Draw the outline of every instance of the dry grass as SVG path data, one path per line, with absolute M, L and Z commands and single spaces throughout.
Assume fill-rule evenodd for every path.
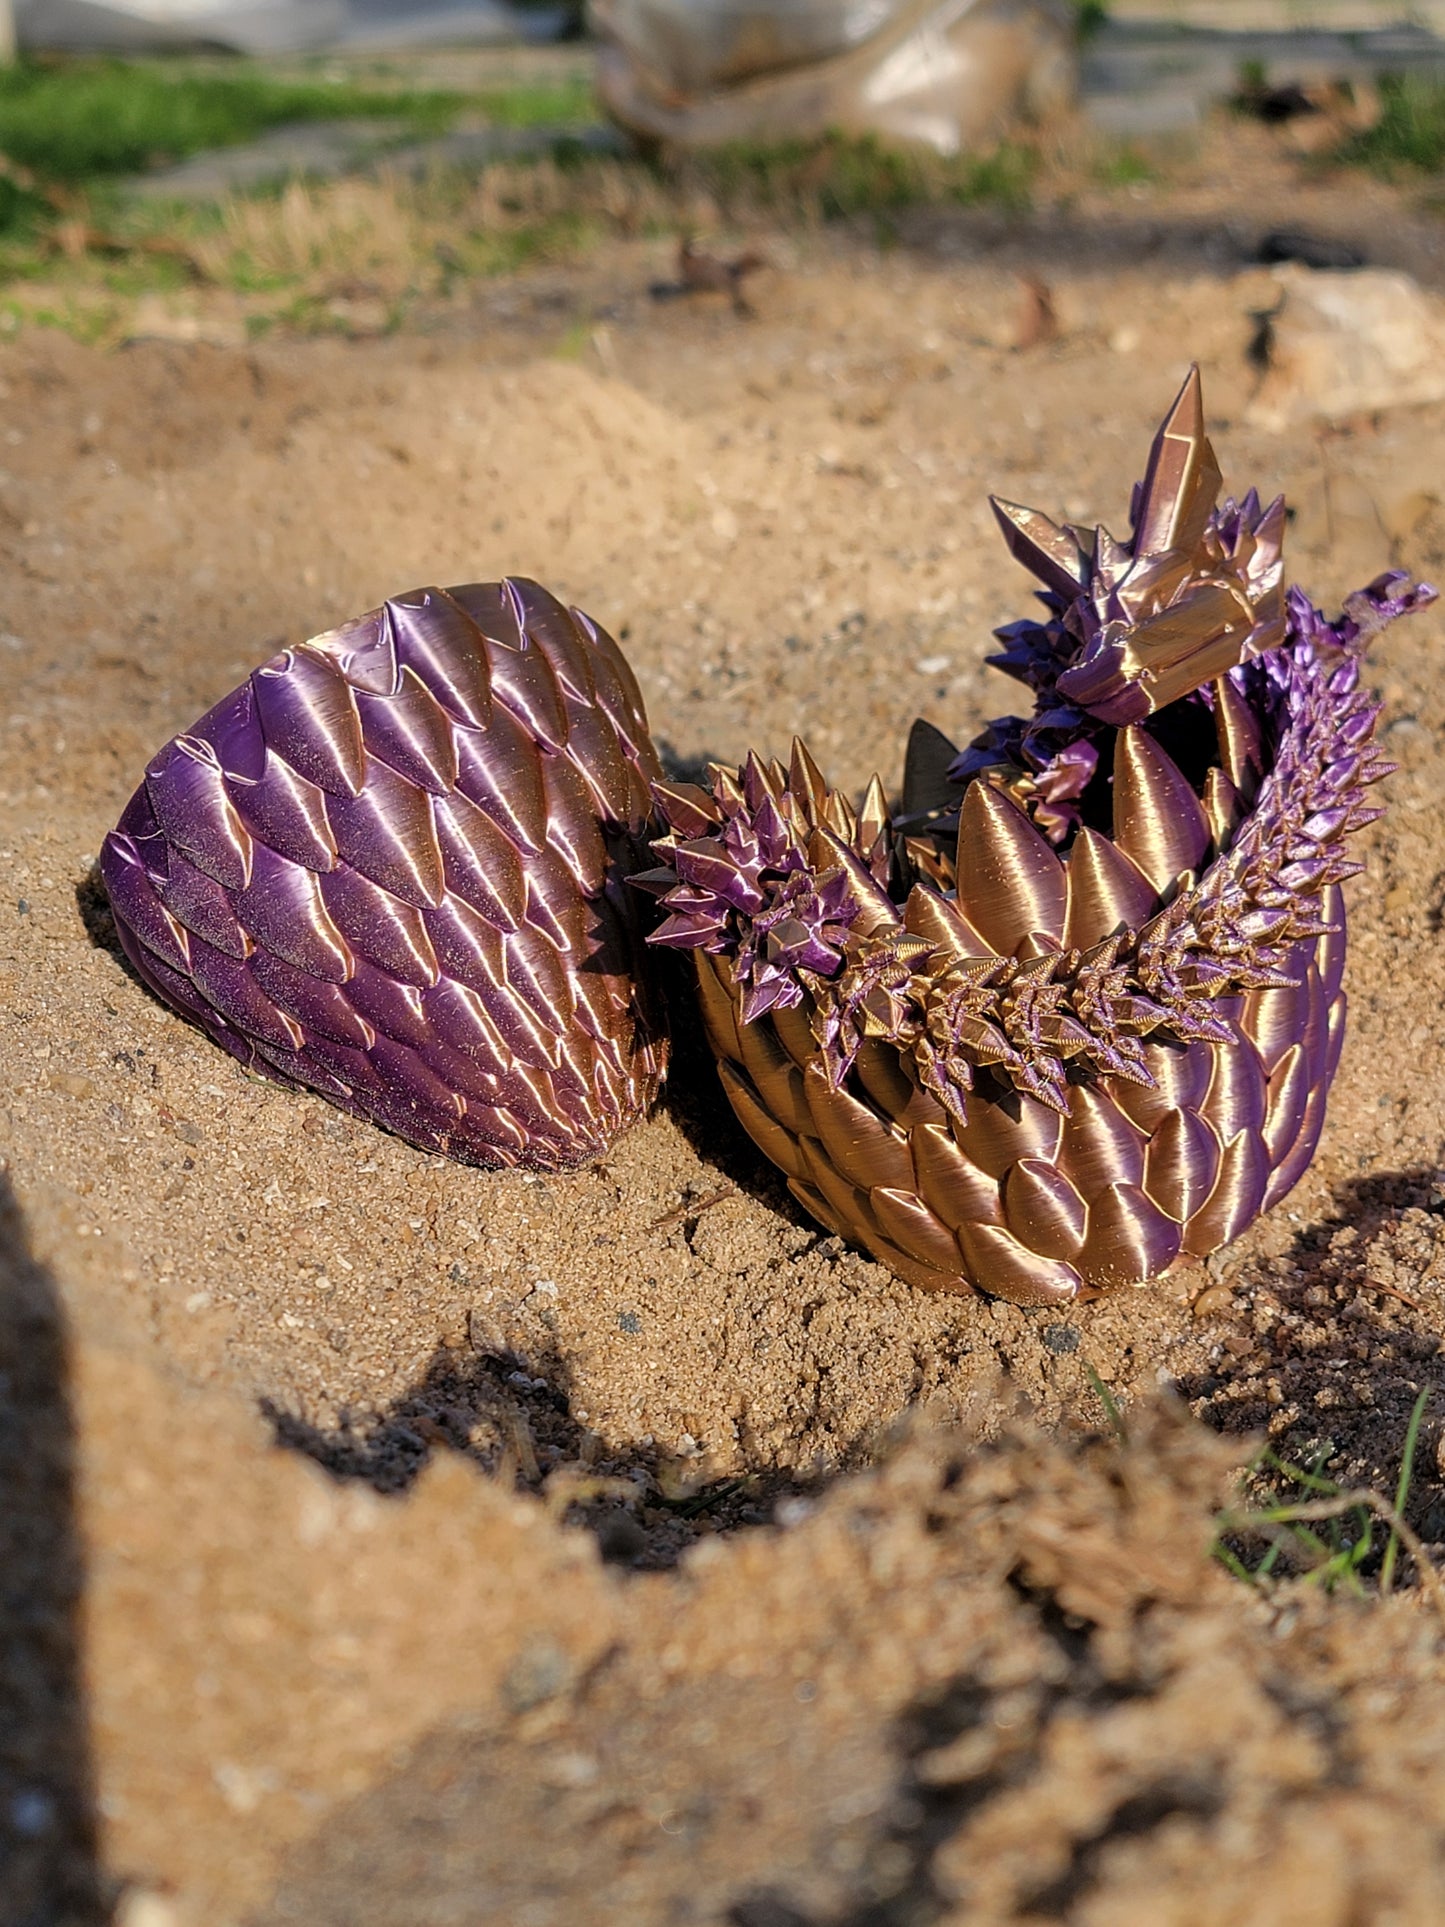
M 836 138 L 764 149 L 730 150 L 673 166 L 593 153 L 566 142 L 533 158 L 494 161 L 478 170 L 439 167 L 420 174 L 398 167 L 321 183 L 294 181 L 278 193 L 237 195 L 203 206 L 71 196 L 61 218 L 0 258 L 0 330 L 43 321 L 95 341 L 119 340 L 138 330 L 237 339 L 275 326 L 372 332 L 395 326 L 419 304 L 448 298 L 468 279 L 501 274 L 532 262 L 572 260 L 602 241 L 859 218 L 882 221 L 907 206 L 992 200 L 1015 207 L 1025 200 L 1038 160 L 1020 147 L 955 162 L 888 151 L 871 143 Z
M 710 226 L 720 215 L 708 196 L 671 187 L 641 166 L 599 157 L 571 165 L 544 157 L 534 162 L 497 163 L 472 176 L 442 171 L 419 179 L 400 173 L 287 185 L 277 196 L 233 196 L 211 208 L 118 208 L 106 222 L 82 216 L 57 225 L 0 294 L 0 328 L 30 321 L 59 325 L 90 340 L 124 339 L 141 317 L 145 333 L 163 332 L 167 312 L 179 331 L 225 338 L 284 324 L 307 330 L 337 326 L 368 333 L 394 325 L 418 303 L 444 298 L 468 278 L 496 274 L 532 261 L 572 259 L 602 238 Z

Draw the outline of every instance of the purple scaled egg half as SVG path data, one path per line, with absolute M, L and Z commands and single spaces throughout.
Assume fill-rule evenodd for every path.
M 250 1068 L 316 1092 L 422 1148 L 477 1164 L 562 1169 L 598 1156 L 653 1100 L 665 1069 L 666 1045 L 638 970 L 644 932 L 627 876 L 644 866 L 657 762 L 636 680 L 612 637 L 530 580 L 418 590 L 274 657 L 157 754 L 103 849 L 100 866 L 124 950 L 144 982 Z

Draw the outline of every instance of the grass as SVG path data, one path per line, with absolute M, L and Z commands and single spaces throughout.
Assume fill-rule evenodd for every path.
M 1311 1463 L 1302 1467 L 1263 1447 L 1246 1468 L 1240 1501 L 1218 1513 L 1212 1555 L 1239 1581 L 1257 1588 L 1277 1575 L 1282 1561 L 1289 1574 L 1326 1590 L 1365 1596 L 1364 1573 L 1376 1550 L 1376 1525 L 1387 1528 L 1376 1581 L 1381 1597 L 1392 1593 L 1401 1545 L 1412 1555 L 1419 1582 L 1445 1617 L 1445 1587 L 1418 1536 L 1405 1519 L 1422 1423 L 1429 1396 L 1428 1386 L 1418 1393 L 1406 1428 L 1393 1503 L 1371 1489 L 1345 1488 L 1324 1474 L 1335 1448 L 1329 1440 L 1317 1448 Z M 1126 1422 L 1114 1394 L 1087 1357 L 1082 1370 L 1118 1445 L 1130 1443 Z M 1275 1489 L 1252 1502 L 1246 1491 L 1262 1479 L 1274 1481 Z
M 1154 162 L 1133 143 L 1125 143 L 1115 148 L 1105 148 L 1094 162 L 1093 175 L 1101 186 L 1123 188 L 1155 182 L 1158 178 L 1158 169 Z
M 115 60 L 85 60 L 60 63 L 23 62 L 0 70 L 0 153 L 44 182 L 73 186 L 181 160 L 194 154 L 243 143 L 283 124 L 360 118 L 389 120 L 416 134 L 445 131 L 469 103 L 464 95 L 439 91 L 395 92 L 344 83 L 279 81 L 249 66 L 232 75 L 174 70 L 168 62 L 132 63 Z
M 1103 1380 L 1097 1370 L 1089 1360 L 1083 1359 L 1083 1369 L 1091 1388 L 1099 1400 L 1112 1433 L 1120 1445 L 1128 1443 L 1128 1436 L 1120 1408 L 1111 1390 Z
M 747 204 L 794 219 L 833 220 L 863 215 L 885 215 L 924 205 L 973 205 L 988 203 L 1015 210 L 1027 207 L 1038 161 L 1033 149 L 1006 143 L 990 153 L 945 158 L 920 150 L 892 147 L 874 138 L 831 134 L 815 140 L 728 146 L 688 159 L 678 170 L 680 180 L 694 182 L 725 205 Z
M 580 72 L 556 82 L 516 81 L 504 88 L 480 90 L 470 98 L 472 105 L 482 111 L 493 125 L 519 129 L 546 128 L 554 129 L 581 128 L 595 121 L 597 111 L 590 79 Z M 564 150 L 567 144 L 564 136 L 558 143 Z
M 253 66 L 201 74 L 171 62 L 68 61 L 0 72 L 0 330 L 10 334 L 28 322 L 58 326 L 91 341 L 124 340 L 135 302 L 152 295 L 206 310 L 223 339 L 270 330 L 383 332 L 402 324 L 416 305 L 452 299 L 471 279 L 507 273 L 536 262 L 573 260 L 605 239 L 711 231 L 761 222 L 805 225 L 858 218 L 887 226 L 906 208 L 990 203 L 1014 210 L 1026 205 L 1038 160 L 1018 145 L 952 160 L 836 135 L 768 146 L 741 146 L 675 160 L 599 154 L 566 131 L 529 156 L 495 160 L 479 168 L 397 169 L 378 154 L 366 173 L 231 194 L 212 202 L 170 202 L 127 194 L 122 177 L 162 154 L 173 159 L 298 118 L 379 117 L 408 135 L 450 126 L 464 112 L 500 126 L 581 130 L 594 116 L 587 76 L 581 70 L 470 93 L 437 93 L 313 79 L 278 79 Z
M 564 162 L 539 179 L 522 181 L 523 169 L 504 170 L 466 211 L 467 183 L 438 176 L 426 183 L 380 179 L 263 190 L 202 205 L 141 200 L 124 193 L 123 179 L 163 163 L 246 142 L 284 123 L 348 120 L 377 122 L 388 131 L 379 146 L 441 134 L 462 120 L 508 129 L 580 130 L 596 120 L 589 77 L 581 67 L 467 92 L 316 76 L 279 77 L 254 62 L 202 68 L 182 60 L 55 59 L 0 68 L 0 286 L 8 295 L 2 320 L 7 334 L 27 320 L 95 340 L 124 330 L 127 300 L 191 288 L 240 299 L 245 329 L 284 324 L 305 331 L 336 325 L 327 304 L 356 290 L 398 312 L 463 273 L 497 272 L 576 242 L 588 223 L 585 190 L 580 213 L 564 208 L 556 188 Z M 462 212 L 456 246 L 442 227 Z M 258 297 L 268 297 L 266 314 L 254 313 Z
M 1421 75 L 1385 76 L 1380 83 L 1381 116 L 1374 126 L 1351 137 L 1338 152 L 1336 159 L 1365 166 L 1389 176 L 1408 171 L 1438 173 L 1445 167 L 1445 81 Z
M 316 64 L 279 72 L 252 61 L 51 58 L 0 68 L 0 333 L 31 324 L 58 326 L 91 342 L 125 340 L 137 303 L 153 297 L 205 315 L 223 339 L 270 330 L 379 332 L 400 325 L 417 305 L 453 299 L 469 280 L 577 257 L 606 239 L 853 220 L 881 242 L 897 240 L 905 210 L 990 205 L 1015 213 L 1028 206 L 1042 159 L 1021 143 L 953 159 L 835 134 L 808 141 L 742 145 L 682 158 L 601 155 L 577 137 L 597 120 L 588 69 L 577 62 L 471 90 L 407 86 L 405 70 L 346 76 Z M 365 172 L 328 180 L 294 180 L 198 203 L 130 194 L 127 178 L 214 149 L 245 143 L 286 123 L 344 120 L 379 124 Z M 468 168 L 388 169 L 388 152 L 461 123 L 546 131 L 535 153 Z M 1133 160 L 1123 160 L 1119 180 L 1136 178 Z
M 1255 1587 L 1271 1578 L 1282 1561 L 1312 1585 L 1364 1595 L 1363 1572 L 1374 1554 L 1377 1523 L 1388 1527 L 1378 1571 L 1378 1590 L 1384 1596 L 1392 1591 L 1401 1544 L 1411 1553 L 1420 1580 L 1439 1604 L 1445 1594 L 1422 1545 L 1404 1518 L 1428 1391 L 1422 1388 L 1414 1404 L 1404 1438 L 1393 1504 L 1372 1490 L 1344 1488 L 1324 1473 L 1334 1448 L 1326 1441 L 1306 1467 L 1285 1460 L 1266 1447 L 1251 1463 L 1246 1478 L 1272 1478 L 1277 1486 L 1257 1503 L 1242 1502 L 1219 1513 L 1213 1554 L 1235 1577 Z
M 1394 1510 L 1397 1515 L 1403 1515 L 1409 1493 L 1420 1429 L 1428 1394 L 1423 1388 L 1416 1400 L 1407 1428 L 1396 1492 Z M 1380 1589 L 1387 1595 L 1392 1589 L 1399 1544 L 1399 1529 L 1392 1527 L 1381 1566 Z

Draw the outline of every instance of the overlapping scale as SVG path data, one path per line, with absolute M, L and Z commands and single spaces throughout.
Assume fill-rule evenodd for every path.
M 1179 873 L 1199 868 L 1211 846 L 1211 833 L 1203 806 L 1177 765 L 1145 730 L 1133 725 L 1120 731 L 1115 746 L 1113 785 L 1113 843 L 1132 861 L 1156 893 L 1163 892 Z
M 652 1101 L 667 1051 L 638 969 L 644 923 L 621 881 L 646 864 L 652 783 L 660 774 L 636 683 L 611 638 L 532 582 L 420 589 L 273 659 L 157 755 L 101 856 L 121 941 L 142 979 L 246 1064 L 314 1090 L 424 1147 L 478 1163 L 566 1167 L 596 1155 Z
M 1028 934 L 1041 931 L 1057 940 L 1062 938 L 1068 894 L 1064 871 L 1057 855 L 1020 809 L 1001 792 L 981 783 L 966 790 L 961 811 L 955 871 L 957 906 L 991 951 L 1009 957 Z

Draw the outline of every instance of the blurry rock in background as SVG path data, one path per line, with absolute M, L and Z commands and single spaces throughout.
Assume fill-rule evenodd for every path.
M 1379 77 L 1445 74 L 1445 0 L 1110 0 L 1082 48 L 1081 86 L 1088 118 L 1101 132 L 1126 139 L 1186 136 L 1226 100 L 1277 129 L 1285 145 L 1299 152 L 1327 151 L 1345 135 L 1367 129 L 1379 113 Z
M 1311 418 L 1340 421 L 1381 411 L 1445 400 L 1445 305 L 1403 273 L 1376 269 L 1333 273 L 1291 263 L 1276 270 L 1277 302 L 1266 314 L 1255 317 L 1268 325 L 1268 342 L 1255 358 L 1263 377 L 1247 411 L 1251 422 L 1274 432 Z
M 598 90 L 603 105 L 622 126 L 647 139 L 690 149 L 744 141 L 806 140 L 833 130 L 923 145 L 947 157 L 995 139 L 1020 121 L 1047 122 L 1073 106 L 1078 82 L 1077 13 L 1061 0 L 588 0 L 588 22 L 598 39 Z
M 1325 154 L 1336 150 L 1349 135 L 1364 133 L 1379 123 L 1383 109 L 1378 87 L 1363 79 L 1290 80 L 1272 86 L 1248 72 L 1233 104 L 1240 111 L 1279 131 L 1296 153 Z

